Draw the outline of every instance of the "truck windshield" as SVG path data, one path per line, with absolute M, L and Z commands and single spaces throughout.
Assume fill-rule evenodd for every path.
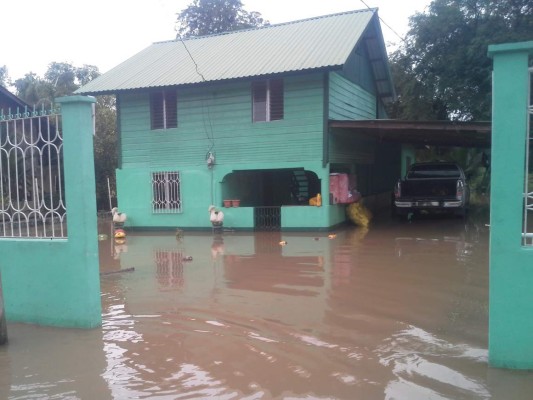
M 445 164 L 428 164 L 426 165 L 414 165 L 408 173 L 406 178 L 460 178 L 460 174 L 459 169 L 455 165 Z

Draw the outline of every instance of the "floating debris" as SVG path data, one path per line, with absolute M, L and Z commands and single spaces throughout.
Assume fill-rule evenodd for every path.
M 281 241 L 280 240 L 279 245 L 283 246 L 287 245 L 288 242 L 286 241 Z
M 191 256 L 185 256 L 187 257 L 183 257 L 182 260 L 183 261 L 192 261 L 193 259 L 193 257 Z
M 124 238 L 126 236 L 126 232 L 122 229 L 116 229 L 114 233 L 114 237 L 117 238 Z
M 127 268 L 119 270 L 113 271 L 100 272 L 100 274 L 101 276 L 106 275 L 116 274 L 126 272 L 132 272 L 136 269 L 133 267 L 129 268 Z
M 328 237 L 329 239 L 333 239 L 336 238 L 337 235 L 335 234 L 329 234 Z

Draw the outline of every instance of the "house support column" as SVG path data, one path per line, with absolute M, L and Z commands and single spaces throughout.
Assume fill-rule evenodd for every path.
M 489 363 L 495 367 L 518 369 L 533 369 L 533 265 L 533 247 L 522 246 L 525 169 L 527 118 L 529 74 L 528 67 L 529 56 L 533 53 L 533 42 L 524 42 L 489 46 L 489 54 L 493 59 L 493 90 L 491 190 L 489 316 Z

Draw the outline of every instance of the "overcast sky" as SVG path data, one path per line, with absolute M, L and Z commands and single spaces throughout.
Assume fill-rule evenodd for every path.
M 0 35 L 2 42 L 0 49 L 0 66 L 7 65 L 9 76 L 14 80 L 22 77 L 30 71 L 42 76 L 51 62 L 69 62 L 76 66 L 87 64 L 94 65 L 103 73 L 156 41 L 171 40 L 175 38 L 174 26 L 177 14 L 189 4 L 191 0 L 92 0 L 88 1 L 70 0 L 26 0 L 22 2 L 2 1 L 0 8 L 2 19 L 0 26 Z M 272 24 L 341 12 L 367 8 L 362 0 L 242 0 L 246 11 L 257 11 Z M 430 0 L 363 0 L 370 7 L 378 7 L 380 16 L 394 31 L 403 36 L 408 29 L 408 17 L 415 13 L 424 11 Z M 386 43 L 398 43 L 400 39 L 382 23 L 382 28 Z

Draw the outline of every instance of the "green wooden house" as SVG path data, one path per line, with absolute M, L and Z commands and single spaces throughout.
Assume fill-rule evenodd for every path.
M 78 90 L 76 94 L 116 94 L 120 143 L 120 163 L 116 176 L 119 208 L 128 215 L 127 226 L 142 228 L 178 227 L 185 229 L 211 229 L 208 208 L 213 205 L 225 213 L 224 227 L 240 229 L 329 229 L 346 221 L 345 205 L 330 201 L 330 173 L 347 173 L 357 177 L 357 190 L 370 200 L 383 199 L 388 202 L 391 189 L 400 172 L 400 145 L 381 144 L 374 138 L 359 137 L 348 132 L 330 128 L 331 121 L 386 118 L 384 104 L 394 96 L 386 52 L 376 8 L 331 15 L 265 27 L 194 38 L 155 43 Z M 321 193 L 322 206 L 309 206 L 309 200 Z

